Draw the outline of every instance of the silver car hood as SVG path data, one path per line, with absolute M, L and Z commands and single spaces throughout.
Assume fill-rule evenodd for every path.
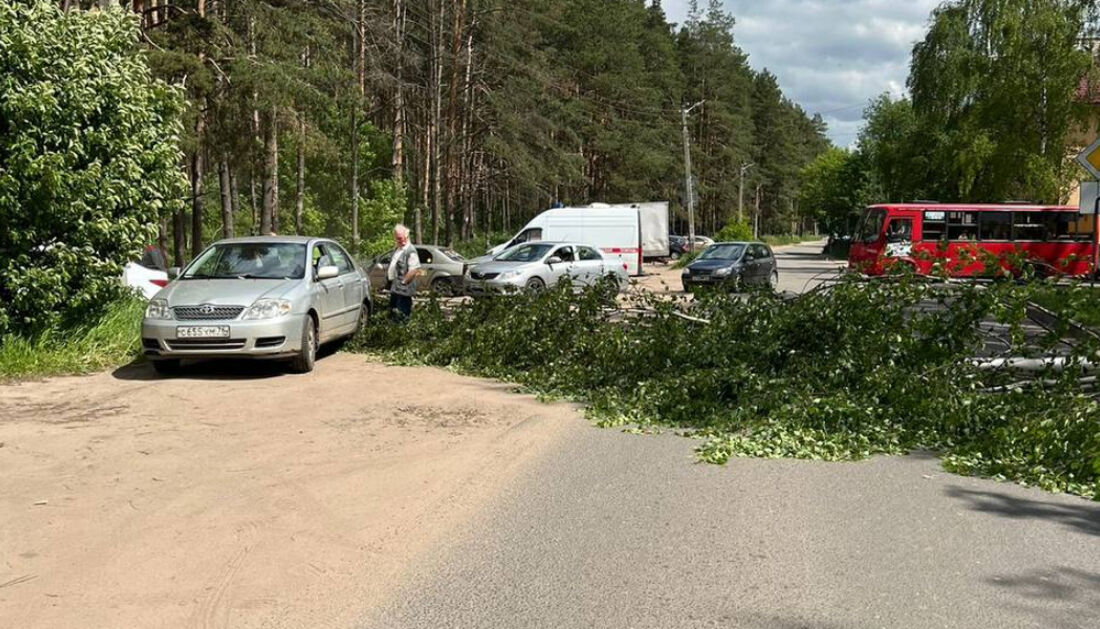
M 538 264 L 538 262 L 519 262 L 497 261 L 492 261 L 484 263 L 478 264 L 470 269 L 475 270 L 480 273 L 500 273 L 513 270 L 523 270 L 529 266 Z
M 170 306 L 198 305 L 203 304 L 249 306 L 262 297 L 277 298 L 282 296 L 303 280 L 265 279 L 175 279 L 155 297 L 168 300 Z
M 481 255 L 464 261 L 466 265 L 471 266 L 483 264 L 492 261 L 495 254 L 490 251 L 485 253 Z

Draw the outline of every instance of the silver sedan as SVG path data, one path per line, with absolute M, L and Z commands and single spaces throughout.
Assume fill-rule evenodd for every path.
M 508 293 L 520 290 L 540 290 L 557 284 L 562 278 L 569 277 L 575 284 L 583 286 L 596 284 L 601 278 L 609 278 L 618 286 L 625 284 L 629 279 L 621 263 L 605 258 L 597 248 L 577 243 L 534 242 L 517 245 L 504 251 L 491 260 L 471 267 L 467 272 L 465 284 L 467 293 L 476 296 Z
M 143 320 L 141 334 L 144 354 L 159 373 L 174 373 L 183 358 L 247 357 L 290 360 L 294 372 L 312 371 L 319 344 L 351 336 L 367 322 L 372 304 L 367 276 L 339 244 L 331 240 L 301 237 L 255 237 L 223 240 L 211 245 L 180 273 L 174 268 L 169 275 L 178 275 L 150 301 Z
M 421 276 L 418 282 L 419 286 L 439 295 L 448 296 L 462 293 L 463 276 L 466 266 L 466 260 L 455 251 L 434 245 L 418 245 L 415 246 L 421 267 Z M 388 289 L 387 271 L 394 252 L 390 251 L 375 257 L 369 265 L 368 272 L 373 287 L 377 290 Z

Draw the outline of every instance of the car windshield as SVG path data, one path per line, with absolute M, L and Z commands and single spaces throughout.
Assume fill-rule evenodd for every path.
M 304 277 L 306 265 L 306 248 L 305 244 L 287 243 L 231 243 L 214 245 L 202 253 L 182 274 L 181 279 L 300 279 Z
M 530 262 L 540 260 L 554 246 L 551 244 L 533 243 L 520 245 L 507 250 L 497 257 L 496 260 L 503 261 Z
M 701 260 L 715 259 L 726 260 L 735 260 L 740 258 L 746 246 L 742 244 L 719 244 L 707 247 L 697 258 Z

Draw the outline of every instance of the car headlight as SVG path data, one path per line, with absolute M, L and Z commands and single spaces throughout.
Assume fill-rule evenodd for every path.
M 174 318 L 172 311 L 168 304 L 167 300 L 163 299 L 153 299 L 148 303 L 145 313 L 145 318 L 157 320 L 169 320 Z
M 503 280 L 513 279 L 518 277 L 521 275 L 521 271 L 516 270 L 502 272 L 498 277 L 498 279 Z
M 715 276 L 728 276 L 733 271 L 732 267 L 721 268 L 717 269 L 714 273 Z
M 259 299 L 244 313 L 243 320 L 255 320 L 276 318 L 290 313 L 291 309 L 291 301 L 280 299 Z

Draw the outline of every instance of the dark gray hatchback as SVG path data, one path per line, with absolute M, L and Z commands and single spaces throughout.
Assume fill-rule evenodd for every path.
M 758 242 L 720 242 L 709 246 L 701 252 L 697 258 L 684 269 L 681 278 L 685 292 L 692 292 L 697 286 L 719 286 L 735 290 L 748 285 L 765 285 L 775 289 L 778 281 L 778 271 L 774 254 L 768 245 Z

